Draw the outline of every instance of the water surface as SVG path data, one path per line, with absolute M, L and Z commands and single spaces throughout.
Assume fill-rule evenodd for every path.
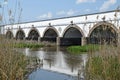
M 30 74 L 29 79 L 30 80 L 76 80 L 76 78 L 74 77 L 78 76 L 78 71 L 80 71 L 81 70 L 82 72 L 81 67 L 82 69 L 85 65 L 87 58 L 87 54 L 75 55 L 73 55 L 60 48 L 59 47 L 57 48 L 46 48 L 34 49 L 34 50 L 26 48 L 27 49 L 23 49 L 19 50 L 25 53 L 24 54 L 27 56 L 37 57 L 41 60 L 43 61 L 43 66 L 39 69 L 38 69 Z M 82 78 L 82 75 L 81 76 Z

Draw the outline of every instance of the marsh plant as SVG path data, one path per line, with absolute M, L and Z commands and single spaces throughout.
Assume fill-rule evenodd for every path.
M 24 77 L 26 70 L 25 69 L 27 64 L 26 61 L 26 57 L 23 55 L 15 51 L 13 47 L 11 47 L 13 44 L 13 42 L 9 40 L 7 40 L 2 37 L 0 37 L 0 43 L 1 41 L 0 46 L 0 62 L 1 60 L 0 65 L 0 80 L 23 80 L 24 78 Z
M 120 80 L 120 75 L 119 77 L 120 73 L 120 49 L 119 51 L 120 46 L 116 47 L 112 46 L 108 46 L 104 45 L 105 46 L 101 46 L 99 51 L 98 54 L 94 54 L 92 52 L 92 54 L 90 53 L 88 61 L 86 67 L 86 77 L 85 75 L 86 80 Z

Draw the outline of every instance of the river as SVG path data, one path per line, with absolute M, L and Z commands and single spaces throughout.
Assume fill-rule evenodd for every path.
M 44 48 L 34 49 L 35 50 L 27 48 L 23 49 L 20 49 L 20 51 L 22 51 L 26 56 L 37 57 L 41 60 L 43 61 L 43 66 L 35 71 L 32 72 L 29 76 L 29 80 L 78 80 L 78 72 L 82 73 L 80 75 L 81 78 L 83 78 L 83 69 L 87 60 L 87 54 L 74 55 L 69 53 L 65 51 L 65 48 L 62 48 L 58 47 L 54 48 L 46 47 L 48 48 Z

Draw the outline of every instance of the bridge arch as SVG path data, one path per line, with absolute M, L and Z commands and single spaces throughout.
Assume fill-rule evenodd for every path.
M 104 43 L 109 44 L 117 42 L 118 34 L 118 29 L 115 27 L 116 26 L 111 23 L 104 21 L 105 22 L 100 22 L 94 25 L 90 30 L 88 36 L 89 37 L 89 41 L 87 42 L 94 44 L 103 44 Z
M 61 44 L 64 45 L 81 45 L 81 41 L 82 37 L 86 37 L 85 36 L 81 28 L 75 24 L 71 24 L 66 28 L 65 29 L 62 35 L 62 37 Z
M 40 38 L 40 33 L 39 32 L 36 28 L 32 28 L 29 32 L 28 34 L 28 38 L 27 36 L 28 40 L 38 40 L 39 36 Z
M 50 26 L 48 27 L 44 30 L 43 35 L 42 41 L 57 42 L 56 41 L 57 37 L 59 37 L 59 34 L 57 30 L 55 30 L 57 29 L 51 26 Z
M 67 27 L 66 27 L 62 35 L 62 37 L 64 37 L 66 32 L 70 30 L 73 30 L 69 28 L 72 28 L 80 32 L 83 37 L 85 36 L 81 28 L 75 24 L 71 24 Z
M 16 34 L 16 40 L 23 40 L 25 38 L 25 34 L 23 30 L 21 29 L 19 29 Z
M 14 37 L 12 31 L 8 30 L 6 33 L 6 38 L 8 39 L 12 39 Z

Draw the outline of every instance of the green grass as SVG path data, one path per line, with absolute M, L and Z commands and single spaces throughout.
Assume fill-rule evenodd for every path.
M 96 56 L 96 54 L 91 54 L 88 56 L 88 60 L 85 68 L 85 75 L 86 73 L 85 77 L 86 79 L 84 80 L 120 80 L 120 75 L 119 77 L 120 73 L 120 49 L 119 51 L 120 47 L 120 46 L 115 47 L 117 46 L 107 45 L 102 45 L 99 50 Z M 94 53 L 93 51 L 92 53 Z
M 89 44 L 90 45 L 78 46 L 71 46 L 67 48 L 67 51 L 71 53 L 77 54 L 91 51 L 95 51 L 99 50 L 99 45 L 95 45 Z
M 120 73 L 120 61 L 118 60 L 120 60 L 118 56 L 106 56 L 108 57 L 102 56 L 96 56 L 98 57 L 93 57 L 88 60 L 86 67 L 86 72 L 87 76 L 86 77 L 87 79 L 85 80 L 120 80 L 120 75 L 119 77 Z

